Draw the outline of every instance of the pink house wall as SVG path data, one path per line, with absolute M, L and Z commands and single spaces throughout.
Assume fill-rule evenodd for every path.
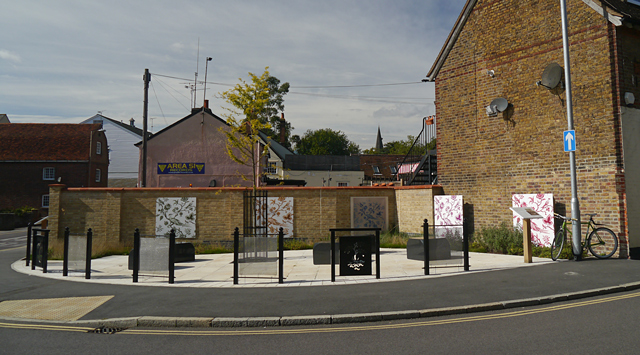
M 235 162 L 227 155 L 226 146 L 227 138 L 219 129 L 229 130 L 229 126 L 221 119 L 214 115 L 208 110 L 204 111 L 200 110 L 186 117 L 157 133 L 147 141 L 147 170 L 146 187 L 187 187 L 191 185 L 195 187 L 208 187 L 212 180 L 216 180 L 216 186 L 253 186 L 250 180 L 252 175 L 250 167 Z M 205 163 L 205 174 L 158 174 L 158 163 Z M 142 145 L 140 144 L 140 157 L 139 180 L 142 181 Z M 243 180 L 242 175 L 246 176 L 249 180 Z

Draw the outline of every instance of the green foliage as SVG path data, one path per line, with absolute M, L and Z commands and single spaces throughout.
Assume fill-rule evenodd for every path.
M 219 96 L 227 101 L 233 107 L 224 109 L 228 112 L 222 116 L 228 119 L 231 117 L 238 121 L 237 117 L 245 116 L 245 120 L 258 120 L 261 126 L 259 130 L 264 133 L 272 139 L 279 142 L 280 138 L 279 131 L 281 124 L 279 113 L 284 111 L 284 97 L 289 91 L 289 83 L 280 84 L 280 80 L 270 75 L 267 66 L 264 72 L 260 77 L 252 73 L 247 73 L 252 81 L 249 83 L 239 78 L 241 83 L 236 85 L 233 89 L 220 93 Z M 287 148 L 291 148 L 291 131 L 293 128 L 290 123 L 285 123 L 284 129 L 286 142 L 284 144 Z M 257 123 L 251 123 L 255 126 Z
M 326 127 L 325 129 L 313 130 L 307 130 L 303 136 L 303 137 L 294 136 L 294 140 L 296 143 L 296 149 L 298 154 L 305 155 L 343 155 L 358 154 L 360 150 L 358 145 L 348 139 L 345 133 L 341 131 L 335 131 Z
M 380 238 L 380 248 L 406 248 L 407 242 L 410 237 L 410 235 L 406 233 L 395 231 L 385 232 L 381 233 Z
M 251 167 L 252 174 L 251 179 L 253 188 L 256 188 L 260 162 L 268 155 L 268 145 L 260 145 L 261 140 L 259 136 L 259 131 L 268 131 L 272 128 L 270 121 L 274 112 L 283 107 L 282 97 L 288 90 L 288 84 L 283 84 L 281 89 L 278 85 L 280 81 L 270 76 L 267 67 L 264 73 L 259 77 L 250 72 L 251 84 L 241 80 L 234 88 L 219 94 L 234 108 L 224 108 L 227 112 L 222 115 L 226 119 L 231 129 L 222 128 L 219 130 L 227 136 L 227 155 L 234 161 L 242 165 Z M 249 180 L 248 176 L 242 175 L 243 180 Z
M 475 242 L 484 247 L 487 252 L 514 255 L 522 255 L 523 251 L 523 240 L 522 231 L 516 229 L 504 222 L 502 222 L 499 227 L 481 227 L 479 238 L 477 238 Z
M 1 213 L 12 213 L 19 217 L 21 217 L 28 213 L 32 212 L 37 211 L 37 209 L 29 206 L 23 206 L 23 207 L 12 209 L 5 209 L 1 211 L 0 212 Z

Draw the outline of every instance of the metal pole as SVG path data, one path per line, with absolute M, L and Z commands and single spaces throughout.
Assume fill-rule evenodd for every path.
M 375 243 L 376 251 L 375 249 L 376 255 L 376 279 L 380 279 L 380 270 L 381 266 L 380 261 L 380 229 L 375 230 Z
M 239 239 L 239 229 L 237 226 L 234 231 L 234 253 L 233 274 L 233 285 L 238 284 L 239 271 L 238 267 Z
M 142 166 L 141 187 L 146 187 L 147 158 L 147 139 L 148 129 L 147 125 L 148 107 L 148 93 L 149 83 L 151 79 L 151 76 L 148 69 L 145 69 L 144 78 L 143 76 L 144 84 L 144 91 L 143 114 L 143 133 L 142 148 L 143 146 Z
M 203 107 L 205 107 L 206 99 L 206 94 L 207 78 L 208 66 L 208 62 L 212 60 L 211 56 L 206 58 L 205 77 L 204 85 L 203 102 Z
M 89 228 L 87 232 L 86 249 L 85 270 L 85 279 L 90 279 L 91 277 L 91 269 L 92 247 L 92 237 L 93 233 L 91 228 Z
M 429 249 L 428 228 L 428 220 L 424 218 L 423 225 L 423 242 L 424 264 L 424 275 L 429 275 L 430 270 L 429 269 Z
M 282 284 L 284 279 L 284 234 L 283 229 L 281 226 L 279 229 L 278 238 L 279 260 L 279 283 Z
M 134 235 L 133 264 L 133 282 L 136 283 L 138 282 L 138 277 L 140 261 L 140 243 L 141 245 L 140 237 L 140 233 L 138 228 L 136 228 L 135 231 Z
M 575 158 L 575 151 L 569 152 L 570 158 L 571 189 L 572 195 L 571 203 L 572 225 L 572 247 L 575 261 L 581 260 L 582 249 L 581 244 L 581 229 L 579 203 L 577 191 L 576 165 Z M 574 130 L 572 100 L 571 87 L 571 78 L 568 31 L 566 0 L 561 0 L 561 12 L 563 40 L 564 63 L 566 90 L 567 114 L 568 126 L 568 130 Z
M 331 276 L 331 282 L 335 282 L 335 231 L 331 229 L 331 241 L 330 248 Z
M 64 250 L 63 255 L 64 253 L 63 262 L 63 276 L 68 276 L 68 268 L 69 248 L 69 243 L 70 231 L 69 227 L 65 227 L 64 236 Z
M 32 235 L 33 223 L 29 223 L 28 226 L 26 255 L 26 266 L 28 266 L 30 265 L 31 253 L 31 241 Z
M 469 271 L 469 239 L 466 232 L 467 224 L 468 223 L 466 219 L 463 219 L 463 230 L 462 234 L 463 242 L 464 267 L 464 271 Z
M 170 232 L 169 241 L 169 280 L 169 284 L 173 284 L 174 283 L 175 273 L 175 239 L 176 237 L 173 228 Z

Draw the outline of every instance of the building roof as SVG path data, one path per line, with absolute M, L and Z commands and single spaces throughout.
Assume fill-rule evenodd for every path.
M 259 132 L 259 135 L 262 140 L 269 145 L 269 148 L 282 160 L 284 160 L 286 155 L 291 155 L 295 154 L 278 142 L 272 139 L 262 132 Z
M 0 114 L 0 123 L 10 123 L 10 122 L 7 115 L 5 114 Z
M 192 113 L 177 121 L 161 130 L 156 133 L 149 136 L 147 142 L 162 134 L 183 122 L 189 119 L 197 114 L 201 114 L 203 111 L 228 126 L 227 122 L 213 113 L 210 108 L 193 108 Z M 141 141 L 135 144 L 137 146 L 141 146 L 143 142 Z M 142 134 L 139 135 L 142 137 Z
M 640 5 L 634 5 L 622 0 L 581 0 L 587 5 L 599 14 L 606 18 L 614 25 L 619 26 L 625 24 L 629 26 L 640 26 Z M 434 81 L 445 62 L 450 52 L 453 48 L 461 32 L 476 4 L 478 0 L 467 0 L 446 41 L 428 73 L 423 81 Z
M 97 114 L 92 117 L 82 122 L 92 123 L 96 120 L 105 120 L 111 122 L 119 127 L 131 132 L 142 138 L 143 133 L 143 129 L 137 127 L 120 121 L 115 120 L 100 114 Z M 148 136 L 153 135 L 149 132 L 147 132 Z
M 14 123 L 0 125 L 0 161 L 89 161 L 90 153 L 91 132 L 101 130 L 101 124 L 55 124 Z
M 360 157 L 356 155 L 351 156 L 345 155 L 289 155 L 284 161 L 284 168 L 292 170 L 317 171 L 360 171 Z

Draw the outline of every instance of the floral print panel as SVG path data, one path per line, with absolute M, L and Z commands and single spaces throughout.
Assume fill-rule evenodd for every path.
M 268 217 L 268 221 L 267 225 L 269 234 L 275 234 L 279 233 L 279 229 L 283 227 L 283 233 L 285 238 L 289 238 L 293 237 L 294 218 L 293 197 L 268 197 L 267 202 L 268 206 L 267 211 Z
M 436 238 L 451 238 L 462 239 L 463 211 L 463 195 L 439 195 L 434 197 L 434 230 Z
M 544 217 L 541 219 L 531 219 L 531 235 L 532 243 L 538 246 L 550 246 L 554 237 L 553 194 L 512 194 L 512 201 L 513 207 L 529 207 Z M 514 227 L 522 229 L 522 218 L 513 212 L 513 221 Z
M 382 232 L 388 230 L 388 201 L 387 197 L 351 197 L 351 228 L 381 228 Z
M 175 232 L 176 238 L 196 238 L 196 197 L 166 198 L 158 198 L 156 201 L 156 229 L 155 231 L 157 235 L 168 235 L 172 228 Z

